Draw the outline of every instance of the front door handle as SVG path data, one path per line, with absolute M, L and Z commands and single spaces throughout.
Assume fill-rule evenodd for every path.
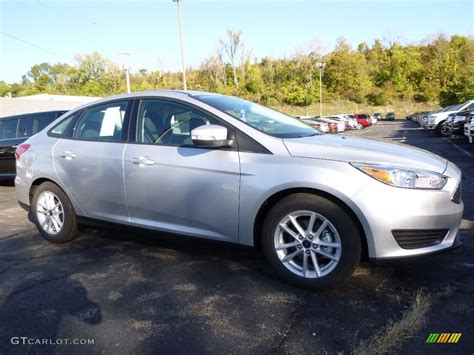
M 65 159 L 67 160 L 71 160 L 75 158 L 76 156 L 72 151 L 68 150 L 65 151 L 61 153 L 60 152 L 60 157 Z
M 154 165 L 155 163 L 155 161 L 151 159 L 147 156 L 142 156 L 138 157 L 132 158 L 132 162 L 133 164 L 144 165 Z

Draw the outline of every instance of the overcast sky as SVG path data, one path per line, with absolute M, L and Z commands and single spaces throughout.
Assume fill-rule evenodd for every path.
M 436 1 L 417 0 L 377 1 L 310 1 L 222 0 L 217 1 L 182 0 L 186 65 L 197 66 L 206 57 L 215 52 L 219 38 L 223 37 L 228 28 L 242 31 L 245 42 L 255 58 L 267 56 L 278 58 L 292 55 L 297 48 L 304 48 L 309 42 L 317 42 L 327 51 L 333 49 L 337 37 L 344 37 L 354 46 L 363 41 L 370 43 L 376 38 L 405 43 L 421 42 L 436 33 L 473 35 L 474 1 L 458 1 L 454 0 Z M 133 72 L 143 68 L 150 70 L 179 70 L 179 42 L 176 4 L 172 0 L 102 1 L 34 0 L 26 1 L 0 0 L 0 79 L 9 82 L 19 81 L 32 65 L 44 62 L 54 63 L 63 62 L 73 64 L 75 54 L 97 51 L 118 63 L 122 60 L 118 53 L 131 52 L 130 61 Z

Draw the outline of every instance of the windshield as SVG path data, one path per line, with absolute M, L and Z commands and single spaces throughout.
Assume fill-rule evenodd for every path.
M 192 95 L 192 97 L 234 117 L 244 122 L 260 131 L 272 136 L 280 138 L 297 138 L 317 135 L 322 133 L 299 120 L 279 112 L 251 102 L 233 97 L 215 94 Z

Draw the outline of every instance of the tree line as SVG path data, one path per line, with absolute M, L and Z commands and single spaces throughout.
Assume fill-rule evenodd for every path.
M 241 32 L 228 30 L 225 37 L 221 40 L 215 53 L 204 59 L 198 67 L 187 69 L 188 89 L 222 93 L 243 97 L 268 105 L 284 104 L 298 106 L 306 106 L 318 101 L 320 93 L 320 78 L 316 63 L 323 62 L 327 64 L 322 74 L 323 98 L 325 102 L 342 99 L 378 106 L 385 105 L 392 101 L 435 102 L 442 106 L 457 103 L 474 98 L 474 41 L 472 37 L 456 35 L 449 38 L 440 35 L 425 43 L 405 45 L 395 42 L 384 45 L 380 39 L 370 44 L 363 42 L 353 49 L 345 39 L 339 39 L 333 51 L 323 54 L 317 45 L 310 45 L 289 58 L 275 59 L 266 57 L 259 60 L 253 60 L 251 50 L 245 46 Z M 126 92 L 124 69 L 99 53 L 76 55 L 76 65 L 61 63 L 54 64 L 44 63 L 34 65 L 22 78 L 21 82 L 11 84 L 0 81 L 0 96 L 11 95 L 15 97 L 42 93 L 71 95 L 104 96 Z M 131 73 L 131 91 L 182 88 L 182 80 L 180 72 L 141 69 Z

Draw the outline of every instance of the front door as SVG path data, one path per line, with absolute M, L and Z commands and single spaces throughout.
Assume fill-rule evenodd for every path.
M 127 145 L 124 155 L 124 170 L 126 194 L 131 221 L 137 225 L 161 230 L 236 242 L 238 238 L 238 226 L 240 175 L 238 150 L 233 149 L 206 149 L 193 146 L 190 133 L 196 127 L 208 124 L 222 124 L 219 120 L 193 108 L 176 102 L 152 99 L 145 99 L 140 102 L 136 124 L 136 142 Z

